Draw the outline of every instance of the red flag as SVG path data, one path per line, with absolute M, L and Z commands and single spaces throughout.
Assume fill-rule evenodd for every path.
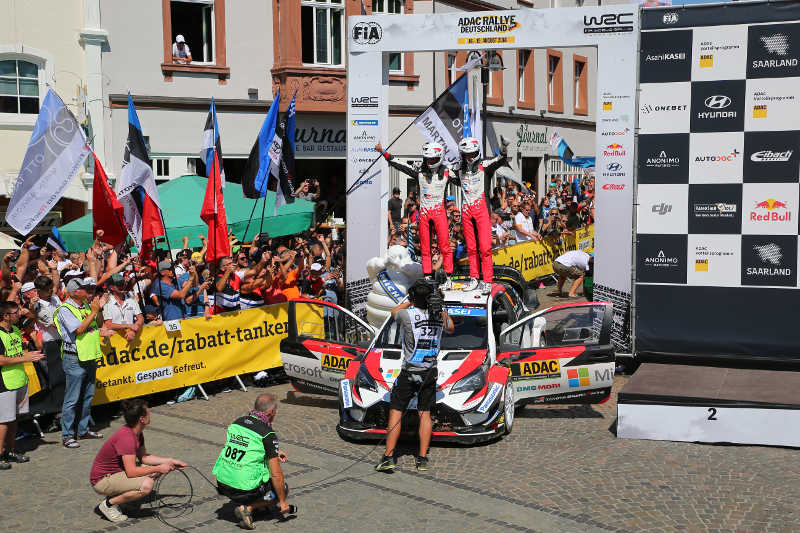
M 143 191 L 142 222 L 142 241 L 165 235 L 166 232 L 162 221 L 160 211 L 157 205 L 147 193 Z
M 206 261 L 213 264 L 217 259 L 231 255 L 226 216 L 221 186 L 220 170 L 217 151 L 214 149 L 214 156 L 209 175 L 204 199 L 200 215 L 202 220 L 208 224 L 208 247 L 206 253 Z
M 106 174 L 95 154 L 94 155 L 93 206 L 93 233 L 100 229 L 104 231 L 103 240 L 109 244 L 115 246 L 125 241 L 128 234 L 124 222 L 124 209 L 118 200 L 114 191 L 110 188 Z

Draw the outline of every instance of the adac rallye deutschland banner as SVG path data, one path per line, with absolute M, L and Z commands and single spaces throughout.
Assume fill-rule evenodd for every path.
M 232 376 L 281 366 L 280 340 L 286 337 L 288 330 L 287 304 L 279 304 L 247 310 L 220 314 L 209 320 L 199 317 L 180 321 L 181 331 L 167 332 L 163 326 L 146 326 L 131 343 L 116 334 L 103 344 L 103 357 L 98 361 L 93 404 L 99 404 L 212 381 Z
M 493 264 L 510 266 L 518 270 L 527 282 L 542 277 L 553 274 L 552 262 L 566 251 L 581 250 L 591 254 L 594 250 L 594 224 L 576 231 L 575 235 L 563 235 L 559 240 L 549 237 L 540 242 L 530 241 L 492 250 Z M 461 263 L 466 264 L 466 259 Z

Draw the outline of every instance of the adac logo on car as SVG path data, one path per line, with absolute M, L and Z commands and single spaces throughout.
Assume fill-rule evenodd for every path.
M 558 360 L 554 359 L 553 360 L 535 361 L 524 361 L 512 364 L 512 376 L 525 377 L 531 377 L 534 379 L 560 378 L 560 364 Z
M 352 359 L 345 357 L 328 354 L 324 354 L 322 360 L 321 366 L 323 370 L 331 372 L 337 372 L 344 373 Z
M 772 198 L 756 203 L 753 209 L 750 213 L 750 221 L 764 221 L 787 222 L 791 220 L 791 212 L 788 206 L 785 202 L 777 200 Z

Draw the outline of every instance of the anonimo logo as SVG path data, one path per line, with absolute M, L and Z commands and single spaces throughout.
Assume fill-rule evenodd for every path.
M 377 44 L 382 38 L 382 27 L 376 22 L 358 22 L 353 27 L 352 39 L 358 44 Z
M 629 33 L 633 31 L 633 19 L 634 13 L 609 13 L 598 16 L 583 16 L 584 34 L 609 33 Z

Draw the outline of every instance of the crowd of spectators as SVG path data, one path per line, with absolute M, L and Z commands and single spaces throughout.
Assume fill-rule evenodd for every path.
M 594 176 L 574 177 L 571 181 L 556 177 L 552 178 L 547 187 L 547 192 L 539 199 L 529 183 L 524 186 L 499 176 L 488 204 L 491 210 L 492 234 L 492 247 L 497 248 L 531 240 L 538 241 L 550 236 L 558 243 L 562 236 L 572 234 L 577 230 L 594 222 Z M 389 244 L 407 246 L 413 258 L 420 258 L 418 232 L 419 204 L 416 190 L 410 190 L 404 202 L 401 198 L 399 188 L 394 188 L 392 197 L 388 202 L 388 212 Z M 455 196 L 446 196 L 445 203 L 450 232 L 450 244 L 456 261 L 467 256 L 462 224 L 462 215 Z M 438 245 L 434 242 L 431 247 L 435 270 L 441 263 Z

